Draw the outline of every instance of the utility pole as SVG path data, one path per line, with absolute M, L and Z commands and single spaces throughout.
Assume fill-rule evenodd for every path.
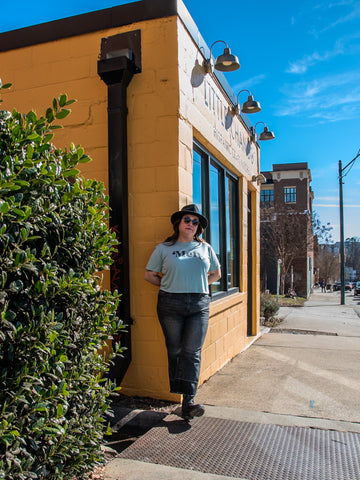
M 341 305 L 345 305 L 345 264 L 344 243 L 344 233 L 343 210 L 343 183 L 342 179 L 343 177 L 342 172 L 343 174 L 342 163 L 339 159 L 339 193 L 340 199 L 339 197 L 340 211 L 340 271 L 341 293 Z
M 360 155 L 360 148 L 357 154 L 346 166 L 342 168 L 342 163 L 339 159 L 339 194 L 340 216 L 340 258 L 341 266 L 340 264 L 341 296 L 341 305 L 345 305 L 345 256 L 344 233 L 343 206 L 343 178 L 348 172 L 345 175 L 344 173 L 346 169 L 352 166 L 355 161 Z

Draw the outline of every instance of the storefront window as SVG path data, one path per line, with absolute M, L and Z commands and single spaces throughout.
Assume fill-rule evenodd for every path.
M 193 200 L 200 210 L 209 219 L 209 225 L 204 234 L 205 238 L 213 247 L 219 259 L 222 269 L 222 278 L 211 286 L 211 294 L 216 297 L 232 293 L 239 290 L 239 235 L 238 180 L 204 148 L 197 141 L 194 145 L 193 162 Z

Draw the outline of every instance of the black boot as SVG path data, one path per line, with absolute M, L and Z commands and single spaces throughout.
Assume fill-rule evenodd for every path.
M 194 418 L 195 417 L 199 417 L 205 414 L 205 409 L 203 405 L 194 403 L 194 397 L 192 396 L 184 395 L 184 398 L 182 404 L 182 411 L 181 415 L 184 420 L 190 420 Z

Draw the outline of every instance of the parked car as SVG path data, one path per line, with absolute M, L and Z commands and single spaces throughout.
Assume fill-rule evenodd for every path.
M 333 286 L 333 291 L 337 291 L 341 290 L 341 282 L 336 282 Z
M 359 281 L 357 282 L 356 283 L 354 289 L 354 295 L 359 295 L 360 293 L 360 281 Z
M 345 285 L 345 291 L 351 291 L 352 289 L 352 284 L 350 282 L 346 282 Z

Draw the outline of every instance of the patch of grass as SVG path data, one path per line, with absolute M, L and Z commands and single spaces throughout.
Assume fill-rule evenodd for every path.
M 287 297 L 284 295 L 279 295 L 279 302 L 280 307 L 297 307 L 304 306 L 304 304 L 307 299 L 303 297 L 291 298 Z M 270 295 L 275 299 L 276 299 L 276 295 Z

